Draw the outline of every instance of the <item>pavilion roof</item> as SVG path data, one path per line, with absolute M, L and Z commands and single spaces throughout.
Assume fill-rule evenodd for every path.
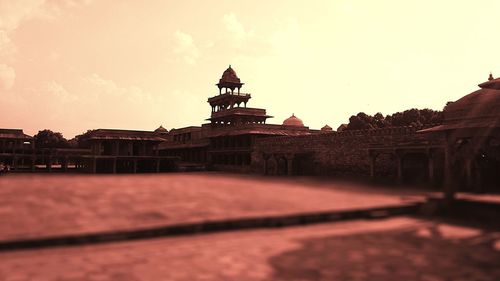
M 0 138 L 5 139 L 33 139 L 33 137 L 25 134 L 24 133 L 22 129 L 6 129 L 0 128 Z
M 126 130 L 118 129 L 98 129 L 88 133 L 83 136 L 84 139 L 91 140 L 125 140 L 148 141 L 156 141 L 160 142 L 165 140 L 165 138 L 160 136 L 159 134 L 151 131 Z

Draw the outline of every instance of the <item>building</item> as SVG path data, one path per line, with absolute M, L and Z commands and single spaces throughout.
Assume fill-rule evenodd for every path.
M 320 130 L 310 130 L 294 113 L 281 124 L 268 124 L 267 120 L 271 118 L 266 109 L 247 107 L 252 94 L 240 92 L 244 85 L 230 65 L 223 73 L 217 84 L 218 93 L 207 100 L 212 110 L 206 124 L 168 130 L 161 126 L 154 131 L 141 131 L 106 129 L 91 130 L 78 138 L 78 148 L 58 149 L 39 149 L 34 146 L 33 138 L 16 129 L 0 129 L 0 161 L 12 166 L 13 170 L 37 170 L 41 167 L 45 170 L 51 171 L 54 164 L 65 172 L 71 166 L 75 171 L 118 173 L 153 172 L 206 169 L 259 173 L 269 175 L 320 175 L 369 179 L 377 181 L 418 184 L 445 188 L 450 198 L 458 190 L 484 192 L 500 192 L 500 186 L 500 78 L 494 79 L 491 74 L 487 82 L 479 84 L 480 89 L 444 106 L 444 123 L 422 127 L 397 127 L 368 130 L 347 130 L 347 125 L 343 124 L 334 132 L 327 124 Z
M 444 167 L 446 176 L 445 188 L 450 198 L 456 190 L 471 190 L 481 192 L 500 192 L 500 78 L 494 79 L 491 73 L 487 81 L 478 85 L 480 89 L 461 98 L 454 102 L 449 102 L 444 109 L 444 124 L 420 131 L 430 137 L 439 136 L 443 138 L 443 145 L 445 152 L 445 163 Z
M 251 172 L 252 154 L 255 142 L 259 139 L 271 137 L 308 135 L 320 132 L 316 130 L 311 130 L 303 124 L 301 120 L 293 115 L 284 121 L 282 125 L 267 124 L 267 119 L 273 117 L 266 114 L 266 109 L 247 107 L 252 94 L 240 92 L 244 84 L 230 65 L 223 73 L 217 85 L 218 89 L 218 94 L 211 97 L 207 100 L 211 108 L 211 114 L 207 121 L 211 121 L 198 127 L 189 127 L 171 130 L 168 141 L 161 144 L 159 148 L 161 155 L 177 156 L 181 158 L 181 165 L 188 167 L 195 165 L 201 166 L 211 169 L 230 171 Z
M 81 155 L 81 160 L 84 170 L 91 173 L 101 172 L 108 173 L 127 173 L 150 172 L 173 171 L 176 157 L 164 156 L 159 155 L 158 145 L 163 142 L 168 138 L 168 131 L 161 126 L 153 132 L 149 131 L 121 130 L 113 129 L 102 129 L 92 130 L 82 135 L 78 141 L 79 148 L 88 149 L 90 153 L 86 155 Z
M 13 170 L 20 170 L 28 168 L 30 169 L 34 164 L 34 144 L 33 137 L 28 135 L 24 134 L 23 130 L 19 129 L 0 129 L 0 163 L 7 165 Z

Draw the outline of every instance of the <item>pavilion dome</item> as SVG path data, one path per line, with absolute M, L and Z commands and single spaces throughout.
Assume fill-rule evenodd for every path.
M 332 128 L 328 125 L 326 125 L 322 127 L 321 130 L 322 131 L 332 131 Z
M 168 130 L 166 129 L 161 125 L 161 126 L 157 128 L 154 132 L 157 133 L 168 133 Z
M 233 68 L 232 68 L 230 64 L 229 67 L 224 71 L 220 80 L 219 83 L 233 83 L 240 84 L 241 82 Z
M 490 119 L 492 118 L 498 120 L 500 117 L 500 78 L 493 79 L 491 75 L 489 81 L 479 84 L 480 89 L 461 98 L 454 102 L 451 102 L 446 105 L 444 109 L 444 116 L 445 122 L 450 122 L 468 119 Z
M 292 115 L 292 116 L 288 118 L 283 121 L 283 125 L 288 126 L 298 126 L 303 127 L 304 125 L 302 120 L 298 118 L 293 114 Z

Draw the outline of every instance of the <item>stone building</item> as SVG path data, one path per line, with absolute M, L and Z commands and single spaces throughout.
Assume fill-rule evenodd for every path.
M 487 81 L 478 85 L 480 89 L 453 102 L 449 102 L 444 109 L 444 121 L 442 125 L 420 131 L 430 137 L 439 136 L 443 138 L 443 145 L 445 152 L 445 166 L 446 182 L 445 186 L 448 196 L 452 197 L 455 190 L 472 190 L 482 192 L 500 192 L 500 78 L 494 79 L 491 73 Z
M 254 172 L 266 174 L 283 174 L 292 175 L 297 174 L 346 176 L 360 178 L 382 179 L 390 182 L 411 183 L 423 183 L 427 185 L 444 186 L 450 196 L 457 190 L 484 192 L 500 192 L 500 106 L 500 78 L 495 79 L 490 75 L 489 80 L 479 85 L 480 89 L 454 102 L 448 103 L 444 109 L 444 123 L 427 128 L 405 127 L 355 131 L 341 130 L 334 132 L 293 137 L 284 137 L 258 140 L 255 144 L 252 157 L 252 167 Z
M 78 141 L 80 148 L 86 148 L 90 150 L 90 154 L 81 156 L 84 168 L 88 172 L 94 173 L 98 172 L 113 173 L 159 172 L 172 170 L 176 157 L 160 156 L 158 152 L 158 145 L 167 139 L 168 131 L 161 126 L 153 132 L 149 131 L 121 130 L 113 129 L 99 129 L 90 131 L 81 136 Z
M 29 168 L 34 164 L 34 144 L 33 137 L 28 135 L 24 134 L 23 130 L 19 129 L 0 129 L 0 163 L 7 165 L 13 170 L 19 170 Z
M 34 148 L 32 137 L 25 135 L 22 130 L 0 129 L 0 160 L 16 169 L 35 170 L 35 164 L 43 164 L 46 170 L 50 171 L 54 163 L 61 165 L 61 170 L 66 171 L 70 163 L 79 171 L 94 172 L 153 172 L 177 170 L 204 169 L 259 173 L 269 175 L 321 175 L 362 178 L 403 183 L 418 183 L 433 186 L 444 186 L 450 198 L 456 190 L 487 192 L 500 192 L 500 85 L 500 78 L 494 79 L 491 74 L 487 81 L 479 85 L 480 89 L 444 106 L 444 124 L 424 127 L 398 127 L 360 131 L 347 130 L 347 125 L 343 124 L 334 132 L 327 124 L 320 130 L 310 130 L 294 113 L 281 124 L 268 124 L 267 120 L 273 117 L 267 114 L 266 109 L 247 107 L 252 94 L 240 92 L 244 84 L 230 65 L 223 73 L 217 84 L 218 93 L 207 100 L 212 112 L 204 125 L 167 130 L 161 126 L 154 131 L 141 131 L 102 129 L 90 131 L 79 138 L 79 148 L 42 150 Z
M 319 132 L 315 130 L 311 130 L 303 124 L 301 120 L 293 115 L 285 121 L 282 125 L 266 124 L 267 119 L 273 117 L 266 114 L 266 109 L 247 107 L 252 94 L 240 92 L 243 84 L 233 68 L 229 66 L 223 73 L 217 85 L 218 89 L 218 94 L 211 97 L 207 100 L 211 108 L 211 116 L 206 120 L 211 122 L 198 127 L 189 127 L 171 130 L 168 141 L 161 144 L 159 148 L 161 155 L 177 156 L 181 158 L 181 165 L 191 166 L 198 165 L 211 169 L 230 171 L 251 172 L 251 159 L 256 140 L 264 138 L 282 136 L 290 136 L 309 135 Z

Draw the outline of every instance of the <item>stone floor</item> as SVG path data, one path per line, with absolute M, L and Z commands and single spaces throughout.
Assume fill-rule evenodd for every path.
M 413 200 L 423 192 L 409 192 L 402 189 L 391 189 L 387 190 L 356 184 L 312 180 L 307 178 L 295 178 L 291 179 L 229 175 L 213 173 L 194 173 L 178 174 L 96 175 L 43 174 L 10 174 L 0 178 L 0 240 L 11 240 L 69 234 L 135 229 L 145 227 L 212 220 L 309 212 L 329 210 L 343 210 L 397 205 L 404 201 Z
M 439 222 L 401 217 L 379 220 L 340 222 L 329 224 L 268 230 L 239 231 L 216 234 L 157 239 L 80 247 L 58 248 L 33 251 L 0 252 L 0 280 L 8 281 L 83 280 L 95 281 L 184 280 L 325 280 L 420 280 L 424 281 L 457 280 L 500 280 L 500 233 Z

